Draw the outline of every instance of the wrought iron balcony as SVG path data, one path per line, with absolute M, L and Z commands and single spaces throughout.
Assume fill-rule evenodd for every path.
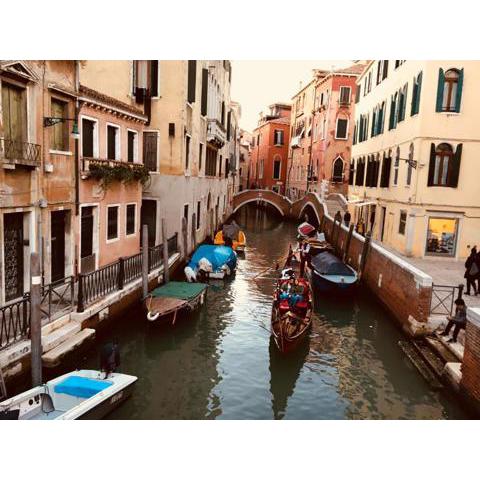
M 7 164 L 18 165 L 24 165 L 34 167 L 39 166 L 41 152 L 40 145 L 27 142 L 20 142 L 6 138 L 0 138 L 0 160 Z
M 226 142 L 226 131 L 222 124 L 216 119 L 207 119 L 207 142 L 208 142 L 219 148 L 223 147 Z

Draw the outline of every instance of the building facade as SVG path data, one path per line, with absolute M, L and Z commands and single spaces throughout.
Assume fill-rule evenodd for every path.
M 290 118 L 291 106 L 280 103 L 269 105 L 269 113 L 261 115 L 257 127 L 252 134 L 252 146 L 250 158 L 250 188 L 256 188 L 272 190 L 283 194 L 285 191 L 285 185 L 287 173 L 287 164 L 288 148 L 290 136 Z
M 251 145 L 253 137 L 251 133 L 245 130 L 241 129 L 240 128 L 239 148 L 239 185 L 238 190 L 241 191 L 249 188 L 250 184 L 249 178 L 250 180 L 251 156 Z
M 364 225 L 363 230 L 372 232 L 373 238 L 409 256 L 421 257 L 430 256 L 461 258 L 467 255 L 471 246 L 478 244 L 478 233 L 480 229 L 480 205 L 478 199 L 478 175 L 476 163 L 480 153 L 480 132 L 477 127 L 480 120 L 478 93 L 475 86 L 480 79 L 480 61 L 421 61 L 371 61 L 357 82 L 356 121 L 349 180 L 349 195 L 353 220 Z

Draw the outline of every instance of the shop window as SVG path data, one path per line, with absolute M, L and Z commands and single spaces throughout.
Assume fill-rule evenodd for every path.
M 455 256 L 458 227 L 458 220 L 453 218 L 444 218 L 430 217 L 428 221 L 427 237 L 426 250 L 426 254 L 430 255 L 449 256 Z

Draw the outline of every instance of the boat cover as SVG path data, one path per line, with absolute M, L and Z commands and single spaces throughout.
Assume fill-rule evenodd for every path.
M 166 297 L 179 299 L 184 300 L 189 300 L 195 298 L 207 288 L 207 285 L 203 283 L 197 283 L 181 282 L 171 281 L 153 290 L 150 294 L 154 297 Z
M 198 267 L 198 263 L 202 258 L 206 258 L 212 265 L 213 272 L 219 271 L 223 265 L 227 264 L 230 270 L 234 270 L 237 262 L 237 257 L 232 248 L 220 245 L 200 245 L 194 253 L 188 265 L 188 266 L 194 270 Z
M 234 220 L 230 225 L 226 224 L 224 225 L 222 230 L 223 238 L 229 238 L 233 240 L 237 240 L 240 229 L 238 225 Z
M 300 234 L 304 236 L 309 236 L 314 230 L 315 232 L 315 227 L 312 225 L 306 222 L 305 222 L 301 224 L 300 224 L 297 229 Z
M 114 384 L 112 381 L 93 379 L 76 375 L 72 375 L 54 386 L 55 393 L 61 394 L 65 394 L 77 397 L 85 398 L 89 398 Z
M 319 253 L 312 258 L 311 263 L 316 272 L 323 275 L 355 276 L 355 272 L 351 269 L 333 254 L 327 251 Z

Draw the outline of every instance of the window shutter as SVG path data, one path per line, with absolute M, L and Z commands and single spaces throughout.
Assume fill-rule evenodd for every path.
M 412 116 L 415 114 L 416 100 L 417 93 L 418 87 L 416 78 L 414 76 L 413 81 L 412 97 L 411 104 L 411 111 L 410 115 Z
M 227 115 L 227 140 L 229 141 L 231 137 L 231 111 L 229 111 Z
M 408 84 L 409 83 L 405 84 L 403 91 L 403 98 L 401 116 L 401 117 L 402 122 L 405 118 L 406 106 L 407 102 Z
M 384 159 L 384 163 L 386 164 L 385 171 L 385 187 L 388 188 L 390 184 L 390 180 L 391 164 L 391 157 L 387 157 L 385 158 Z
M 389 126 L 389 130 L 393 129 L 394 127 L 394 121 L 395 109 L 395 105 L 394 96 L 392 96 L 391 99 L 390 107 Z
M 371 133 L 371 137 L 374 137 L 376 134 L 376 112 L 374 109 L 372 119 Z
M 422 76 L 423 78 L 422 72 L 420 72 L 417 78 L 417 85 L 416 100 L 415 113 L 418 114 L 419 112 L 420 99 L 422 82 Z
M 444 89 L 444 85 L 445 81 L 444 72 L 442 68 L 440 68 L 439 71 L 438 82 L 437 91 L 436 108 L 436 112 L 441 112 L 442 110 L 442 104 Z
M 464 70 L 463 68 L 459 71 L 459 75 L 456 94 L 455 105 L 455 110 L 456 112 L 460 112 L 461 101 L 463 82 Z
M 432 186 L 433 184 L 435 165 L 435 144 L 431 143 L 430 159 L 429 164 L 429 168 L 427 186 Z
M 460 167 L 461 161 L 462 148 L 463 144 L 459 144 L 456 149 L 455 153 L 452 159 L 451 169 L 448 176 L 448 186 L 453 188 L 457 188 L 458 184 Z
M 201 103 L 201 115 L 203 116 L 207 115 L 207 111 L 208 89 L 208 69 L 203 68 L 205 69 L 202 69 L 202 82 Z
M 196 78 L 196 60 L 188 60 L 188 87 L 187 100 L 190 104 L 195 102 Z

